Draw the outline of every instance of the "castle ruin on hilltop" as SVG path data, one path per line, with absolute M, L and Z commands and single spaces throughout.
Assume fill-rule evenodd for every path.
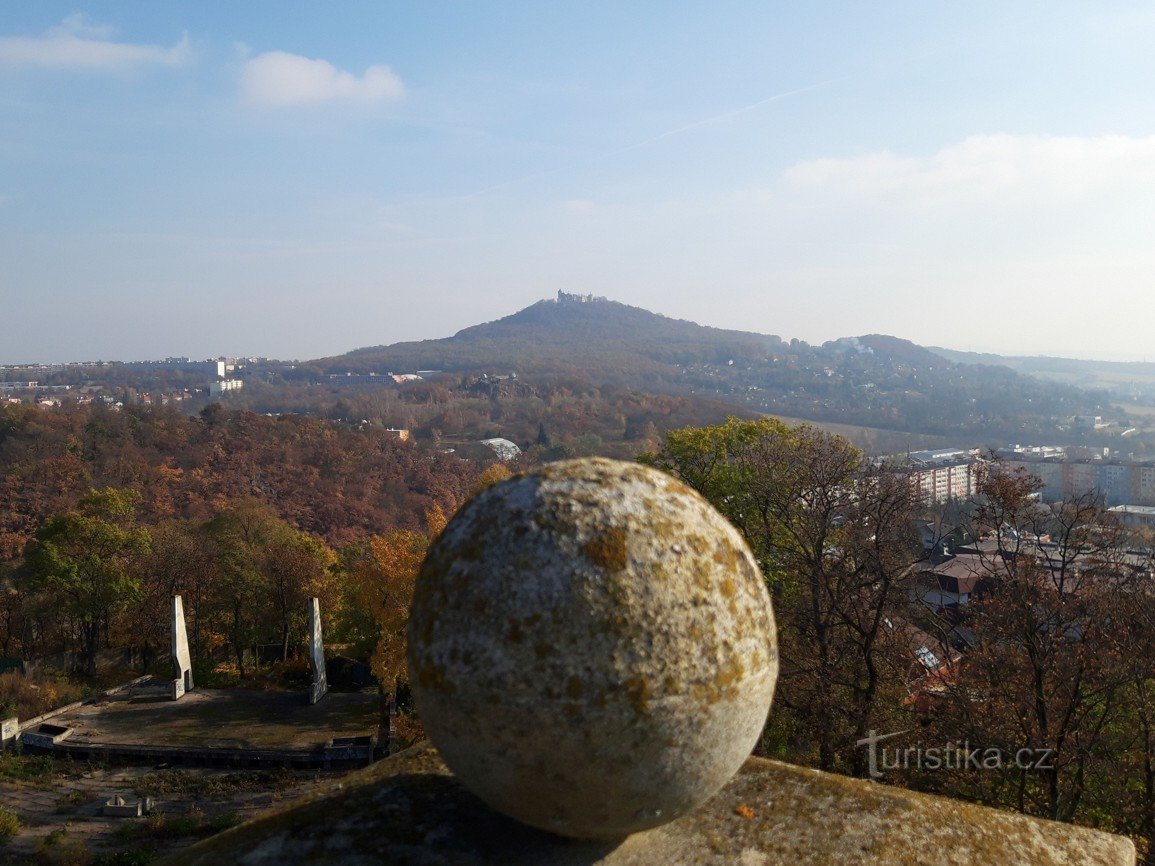
M 606 302 L 607 298 L 603 296 L 595 296 L 592 294 L 581 294 L 569 293 L 559 290 L 557 293 L 557 304 L 578 304 L 600 302 Z

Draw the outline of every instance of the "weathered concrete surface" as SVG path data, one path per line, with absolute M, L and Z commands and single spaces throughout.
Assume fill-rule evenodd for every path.
M 54 746 L 69 738 L 73 733 L 73 729 L 69 726 L 44 722 L 34 727 L 23 730 L 21 736 L 22 743 L 27 746 L 48 747 Z
M 197 689 L 176 703 L 167 700 L 169 681 L 153 685 L 146 683 L 90 703 L 80 704 L 54 717 L 53 722 L 73 728 L 73 733 L 68 742 L 82 744 L 158 744 L 191 748 L 242 749 L 280 748 L 301 749 L 318 748 L 333 738 L 373 735 L 380 724 L 380 698 L 373 694 L 333 693 L 323 702 L 311 706 L 302 701 L 300 691 L 270 691 Z
M 610 866 L 724 866 L 771 866 L 775 864 L 905 864 L 923 866 L 1106 864 L 1126 866 L 1136 860 L 1131 841 L 1112 835 L 756 758 L 748 759 L 739 773 L 699 810 L 658 828 L 615 841 L 579 841 L 546 834 L 493 812 L 454 779 L 431 746 L 421 745 L 347 777 L 338 783 L 161 861 L 166 864 L 271 866 L 292 863 L 354 865 L 388 863 L 466 866 L 498 864 L 606 864 Z
M 14 744 L 16 738 L 20 731 L 20 726 L 18 718 L 14 716 L 0 720 L 0 750 L 5 749 Z
M 311 598 L 309 608 L 309 658 L 313 676 L 308 695 L 309 703 L 316 704 L 328 691 L 319 598 Z
M 153 807 L 151 798 L 137 798 L 129 800 L 122 795 L 116 794 L 102 806 L 102 815 L 110 817 L 141 817 L 150 813 Z
M 174 666 L 175 677 L 171 682 L 171 699 L 177 700 L 194 688 L 190 652 L 185 621 L 182 596 L 177 595 L 172 598 L 171 653 Z
M 752 554 L 737 531 L 698 494 L 664 473 L 635 464 L 597 458 L 559 462 L 492 486 L 467 504 L 450 523 L 428 554 L 415 590 L 408 628 L 410 681 L 424 727 L 461 783 L 498 811 L 550 832 L 582 838 L 616 838 L 670 821 L 708 799 L 743 764 L 764 726 L 777 674 L 775 631 L 769 596 Z

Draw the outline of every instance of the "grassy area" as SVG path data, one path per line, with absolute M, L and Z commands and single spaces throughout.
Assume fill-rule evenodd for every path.
M 86 802 L 88 798 L 80 791 L 76 790 L 72 790 L 58 797 L 56 801 L 56 814 L 64 815 L 75 814 Z
M 117 829 L 114 838 L 120 844 L 128 844 L 144 842 L 165 842 L 188 837 L 202 838 L 213 835 L 238 824 L 240 820 L 235 812 L 227 812 L 210 817 L 195 806 L 191 806 L 184 814 L 169 814 L 158 812 L 146 818 L 125 823 Z
M 21 719 L 29 719 L 55 708 L 80 700 L 87 695 L 86 687 L 63 678 L 30 678 L 18 673 L 0 674 L 0 718 L 15 716 Z
M 56 774 L 56 769 L 53 759 L 48 756 L 29 756 L 6 752 L 0 754 L 0 781 L 43 784 L 52 780 Z
M 66 829 L 60 828 L 46 835 L 38 844 L 30 862 L 46 866 L 143 866 L 155 860 L 160 854 L 158 845 L 141 846 L 104 853 L 97 855 L 89 851 L 82 838 L 69 835 Z
M 272 770 L 250 771 L 231 773 L 224 775 L 209 775 L 193 771 L 179 770 L 166 770 L 143 776 L 137 781 L 135 790 L 141 797 L 158 797 L 162 795 L 174 795 L 200 798 L 221 797 L 244 791 L 284 791 L 296 786 L 299 780 L 288 770 L 279 768 Z
M 75 762 L 68 758 L 56 759 L 47 755 L 25 755 L 9 751 L 0 754 L 0 784 L 15 785 L 19 784 L 40 787 L 47 787 L 64 778 L 80 778 L 94 770 L 104 768 L 103 764 L 90 762 Z
M 52 866 L 143 866 L 155 860 L 169 849 L 174 841 L 185 839 L 202 839 L 237 825 L 241 820 L 234 810 L 209 816 L 194 804 L 182 813 L 157 812 L 143 819 L 126 821 L 118 826 L 112 835 L 111 841 L 117 846 L 117 850 L 96 854 L 87 848 L 83 838 L 69 834 L 67 826 L 52 830 L 37 845 L 30 862 Z M 11 815 L 11 836 L 22 828 L 15 816 L 0 808 L 0 847 L 5 840 L 5 815 Z
M 0 844 L 2 844 L 9 838 L 16 835 L 21 830 L 21 823 L 18 817 L 10 811 L 0 806 Z
M 786 416 L 774 415 L 773 417 L 790 426 L 805 424 L 832 434 L 841 436 L 869 455 L 899 454 L 909 450 L 933 449 L 953 446 L 962 447 L 965 443 L 960 443 L 946 436 L 923 434 L 831 422 L 817 421 Z

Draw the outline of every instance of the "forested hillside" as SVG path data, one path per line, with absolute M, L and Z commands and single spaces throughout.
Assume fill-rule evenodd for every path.
M 843 339 L 817 346 L 773 336 L 704 327 L 607 300 L 559 294 L 559 300 L 542 301 L 503 319 L 465 329 L 451 338 L 362 349 L 306 365 L 320 375 L 428 371 L 515 374 L 531 380 L 544 374 L 581 376 L 595 383 L 663 393 L 712 396 L 757 412 L 932 435 L 953 435 L 991 442 L 1030 435 L 1062 438 L 1071 415 L 1103 413 L 1106 402 L 1104 394 L 1022 375 L 999 365 L 960 365 L 905 340 L 877 335 Z
M 1093 388 L 1110 394 L 1117 399 L 1149 406 L 1155 401 L 1155 363 L 1145 361 L 1131 362 L 1092 360 L 1046 356 L 1009 356 L 952 350 L 938 347 L 930 347 L 934 353 L 953 362 L 964 364 L 1000 365 L 1030 376 L 1085 388 Z
M 398 441 L 379 428 L 358 429 L 317 417 L 290 415 L 277 418 L 241 411 L 229 411 L 215 404 L 191 419 L 174 410 L 134 407 L 116 411 L 93 406 L 45 410 L 30 406 L 0 406 L 0 560 L 16 557 L 38 526 L 51 515 L 72 508 L 90 488 L 132 488 L 139 496 L 139 518 L 148 522 L 179 518 L 208 518 L 231 503 L 248 498 L 264 502 L 296 527 L 339 544 L 393 528 L 420 528 L 425 511 L 435 505 L 452 509 L 483 468 L 474 462 Z

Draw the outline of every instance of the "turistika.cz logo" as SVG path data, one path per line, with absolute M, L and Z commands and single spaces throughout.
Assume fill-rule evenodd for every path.
M 1053 769 L 1054 750 L 1039 748 L 1021 748 L 1012 753 L 999 748 L 991 747 L 981 749 L 971 748 L 969 742 L 949 742 L 942 746 L 925 748 L 921 745 L 902 747 L 882 745 L 884 741 L 907 734 L 910 730 L 881 734 L 872 729 L 866 738 L 856 741 L 856 747 L 868 748 L 868 767 L 870 778 L 881 779 L 887 770 L 971 770 L 975 771 L 1012 769 L 1041 771 Z

